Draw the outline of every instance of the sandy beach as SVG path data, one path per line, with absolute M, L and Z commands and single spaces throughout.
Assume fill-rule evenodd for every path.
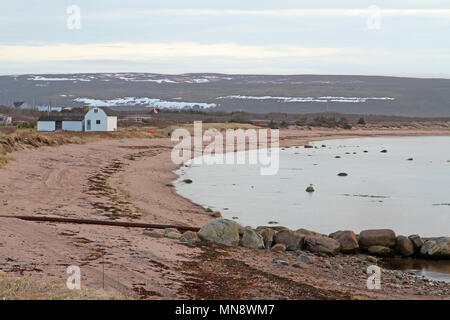
M 365 255 L 327 257 L 311 255 L 315 262 L 301 269 L 273 264 L 273 258 L 282 257 L 289 261 L 296 259 L 288 253 L 277 254 L 267 250 L 255 250 L 214 246 L 191 246 L 169 238 L 153 238 L 143 234 L 143 229 L 51 223 L 40 223 L 0 218 L 0 269 L 13 276 L 37 278 L 65 282 L 67 278 L 66 268 L 71 265 L 80 266 L 82 271 L 82 285 L 94 289 L 104 288 L 137 298 L 162 299 L 377 299 L 450 299 L 450 285 L 417 278 L 411 274 L 385 270 L 383 277 L 383 288 L 377 291 L 369 291 L 366 287 L 366 275 L 361 271 L 370 264 Z M 213 219 L 203 208 L 178 195 L 173 187 L 167 186 L 178 177 L 174 172 L 178 167 L 169 159 L 173 144 L 169 138 L 104 140 L 82 145 L 68 145 L 19 150 L 10 154 L 14 160 L 0 170 L 0 215 L 32 215 L 157 223 L 200 227 Z M 280 131 L 280 147 L 304 145 L 311 141 L 374 136 L 427 136 L 450 135 L 449 129 L 429 128 L 418 129 L 406 128 L 369 129 L 346 130 L 326 129 L 288 129 Z M 328 266 L 339 265 L 335 269 Z

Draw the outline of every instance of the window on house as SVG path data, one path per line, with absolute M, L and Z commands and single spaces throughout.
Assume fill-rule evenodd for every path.
M 98 109 L 94 109 L 94 113 L 98 113 Z
M 101 124 L 101 120 L 96 120 L 96 124 L 99 125 Z

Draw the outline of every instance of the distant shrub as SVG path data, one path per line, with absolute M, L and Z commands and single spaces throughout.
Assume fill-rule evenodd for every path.
M 365 119 L 361 117 L 358 121 L 357 124 L 360 125 L 366 125 L 366 123 Z
M 306 117 L 304 117 L 300 119 L 295 122 L 296 125 L 299 126 L 306 126 L 307 124 L 308 118 Z
M 287 128 L 288 127 L 288 123 L 287 122 L 283 120 L 283 122 L 282 120 L 279 126 L 281 128 Z
M 231 123 L 241 123 L 252 124 L 252 122 L 248 120 L 248 114 L 244 112 L 234 112 L 232 113 L 231 114 L 231 119 L 228 121 Z
M 273 129 L 279 129 L 279 127 L 280 127 L 278 123 L 272 120 L 271 120 L 268 125 L 268 128 Z
M 17 125 L 17 128 L 20 129 L 33 129 L 37 126 L 33 123 L 23 122 L 25 123 L 21 123 Z
M 307 125 L 314 127 L 320 127 L 335 128 L 339 127 L 345 129 L 351 129 L 352 127 L 348 122 L 347 118 L 343 117 L 342 117 L 338 120 L 335 119 L 337 118 L 331 117 L 319 116 L 315 118 Z

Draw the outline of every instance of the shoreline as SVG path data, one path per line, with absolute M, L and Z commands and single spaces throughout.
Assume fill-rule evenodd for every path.
M 279 149 L 285 148 L 300 147 L 300 148 L 315 142 L 324 142 L 334 140 L 356 139 L 361 138 L 397 138 L 420 137 L 450 137 L 450 131 L 446 130 L 444 131 L 446 132 L 438 131 L 433 134 L 429 134 L 429 132 L 409 132 L 401 134 L 397 134 L 397 132 L 381 133 L 366 135 L 355 134 L 343 135 L 345 136 L 338 135 L 324 136 L 305 139 L 303 137 L 298 140 L 288 141 L 293 138 L 291 137 L 280 139 L 280 144 L 278 148 Z M 183 177 L 178 172 L 184 167 L 189 165 L 191 161 L 195 158 L 193 157 L 176 167 L 176 169 L 172 171 L 177 177 L 173 180 L 168 182 L 168 184 L 173 184 L 179 181 Z M 206 209 L 207 208 L 178 193 L 178 192 L 175 186 L 175 194 L 185 200 L 196 206 Z M 248 144 L 244 146 L 229 152 L 234 153 L 244 151 L 249 151 Z M 276 224 L 277 227 L 287 227 L 280 224 Z M 450 235 L 442 235 L 439 237 L 450 237 Z M 296 144 L 296 141 L 301 141 L 303 144 Z M 338 130 L 344 132 L 349 130 Z M 286 141 L 282 145 L 281 141 Z M 427 238 L 436 238 L 434 237 L 424 237 Z M 441 134 L 435 134 L 439 132 Z M 226 152 L 222 153 L 226 155 Z
M 316 263 L 301 272 L 291 267 L 281 268 L 273 264 L 273 253 L 267 250 L 256 251 L 243 248 L 211 248 L 185 245 L 176 240 L 165 238 L 153 238 L 142 234 L 141 230 L 122 228 L 27 222 L 1 220 L 0 229 L 0 268 L 12 275 L 19 274 L 23 277 L 47 277 L 65 282 L 65 269 L 67 265 L 81 265 L 83 269 L 84 285 L 96 289 L 102 287 L 102 269 L 105 262 L 105 288 L 143 298 L 173 298 L 204 299 L 209 297 L 245 299 L 271 297 L 275 299 L 298 299 L 301 291 L 307 297 L 319 299 L 327 297 L 338 298 L 342 292 L 351 292 L 352 297 L 362 299 L 442 298 L 434 293 L 443 291 L 445 296 L 450 297 L 450 286 L 420 287 L 421 295 L 417 296 L 412 289 L 388 285 L 382 292 L 367 292 L 361 268 L 366 263 L 363 255 L 329 258 L 315 257 Z M 173 188 L 165 186 L 178 178 L 174 171 L 179 167 L 170 162 L 170 152 L 174 144 L 168 138 L 144 139 L 103 140 L 83 145 L 63 145 L 55 152 L 53 147 L 16 151 L 10 155 L 16 159 L 0 170 L 2 213 L 37 215 L 41 214 L 73 218 L 94 218 L 128 220 L 199 227 L 213 220 L 202 207 L 181 196 Z M 306 144 L 312 141 L 357 137 L 374 136 L 374 130 L 339 130 L 316 129 L 312 130 L 282 130 L 280 136 L 280 147 Z M 395 135 L 450 135 L 450 130 L 428 130 L 420 133 L 396 129 L 378 132 L 378 136 Z M 273 290 L 268 296 L 261 288 L 250 289 L 244 282 L 246 277 L 266 284 Z M 331 271 L 322 265 L 335 262 L 345 268 L 340 271 Z M 203 288 L 192 288 L 187 280 L 192 278 L 205 283 Z M 239 268 L 229 265 L 227 270 L 221 269 L 226 261 L 235 261 Z M 224 287 L 239 282 L 242 288 Z M 213 279 L 208 269 L 217 270 Z

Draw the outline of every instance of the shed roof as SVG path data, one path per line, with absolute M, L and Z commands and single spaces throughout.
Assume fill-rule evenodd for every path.
M 72 115 L 50 115 L 42 116 L 37 120 L 40 121 L 84 121 L 84 118 L 85 116 L 81 114 L 74 114 Z
M 106 114 L 108 116 L 117 116 L 117 113 L 116 112 L 109 108 L 101 107 L 93 107 L 90 109 L 95 109 L 95 108 L 103 110 Z

